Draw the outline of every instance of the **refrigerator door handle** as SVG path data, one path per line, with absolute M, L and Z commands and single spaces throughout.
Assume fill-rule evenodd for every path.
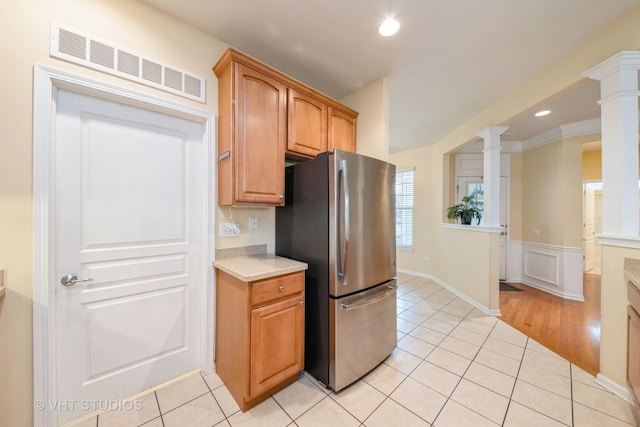
M 353 310 L 370 305 L 384 299 L 396 291 L 397 286 L 395 284 L 387 286 L 385 292 L 372 298 L 368 298 L 362 301 L 358 301 L 354 303 L 349 304 L 341 303 L 339 308 L 346 310 L 346 311 Z
M 344 231 L 339 227 L 340 221 L 338 221 L 339 235 L 339 249 L 340 255 L 339 259 L 338 276 L 340 282 L 343 286 L 347 285 L 347 270 L 350 228 L 350 207 L 349 196 L 348 173 L 346 158 L 339 161 L 339 172 L 342 178 L 341 183 L 343 188 L 344 200 L 344 204 L 343 208 L 344 214 Z M 344 251 L 341 250 L 344 242 Z

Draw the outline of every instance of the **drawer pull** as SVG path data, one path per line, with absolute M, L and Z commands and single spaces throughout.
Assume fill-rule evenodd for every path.
M 284 286 L 279 286 L 279 288 L 278 288 L 280 292 L 284 292 L 285 288 Z

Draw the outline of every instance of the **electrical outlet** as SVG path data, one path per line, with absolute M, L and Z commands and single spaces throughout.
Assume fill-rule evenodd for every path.
M 251 216 L 250 218 L 249 216 L 249 223 L 248 230 L 250 231 L 254 231 L 258 230 L 258 217 Z
M 537 228 L 533 228 L 532 231 L 532 235 L 535 236 L 539 236 L 540 232 L 541 231 Z
M 431 261 L 431 257 L 429 256 L 424 256 L 423 259 L 425 262 L 429 262 Z
M 233 223 L 220 223 L 219 234 L 219 236 L 223 237 L 236 236 L 240 234 L 240 231 L 238 227 Z

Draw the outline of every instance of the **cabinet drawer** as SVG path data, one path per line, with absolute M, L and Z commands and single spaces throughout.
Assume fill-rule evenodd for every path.
M 285 297 L 298 293 L 303 292 L 304 288 L 304 273 L 300 272 L 284 276 L 280 276 L 256 282 L 253 283 L 251 289 L 251 304 L 254 306 Z
M 637 287 L 630 282 L 629 281 L 627 285 L 628 287 L 628 292 L 627 292 L 629 304 L 638 312 L 640 313 L 640 292 Z

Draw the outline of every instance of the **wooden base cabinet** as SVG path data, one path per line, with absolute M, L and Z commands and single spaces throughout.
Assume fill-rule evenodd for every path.
M 304 366 L 304 271 L 253 282 L 244 282 L 220 270 L 217 270 L 216 313 L 216 355 L 215 359 L 216 371 L 240 407 L 244 411 L 257 404 L 283 388 L 296 381 Z
M 627 311 L 628 315 L 628 337 L 627 360 L 627 383 L 630 392 L 635 404 L 636 412 L 640 406 L 640 314 L 640 293 L 636 287 L 632 284 L 628 282 L 628 298 L 630 304 Z

